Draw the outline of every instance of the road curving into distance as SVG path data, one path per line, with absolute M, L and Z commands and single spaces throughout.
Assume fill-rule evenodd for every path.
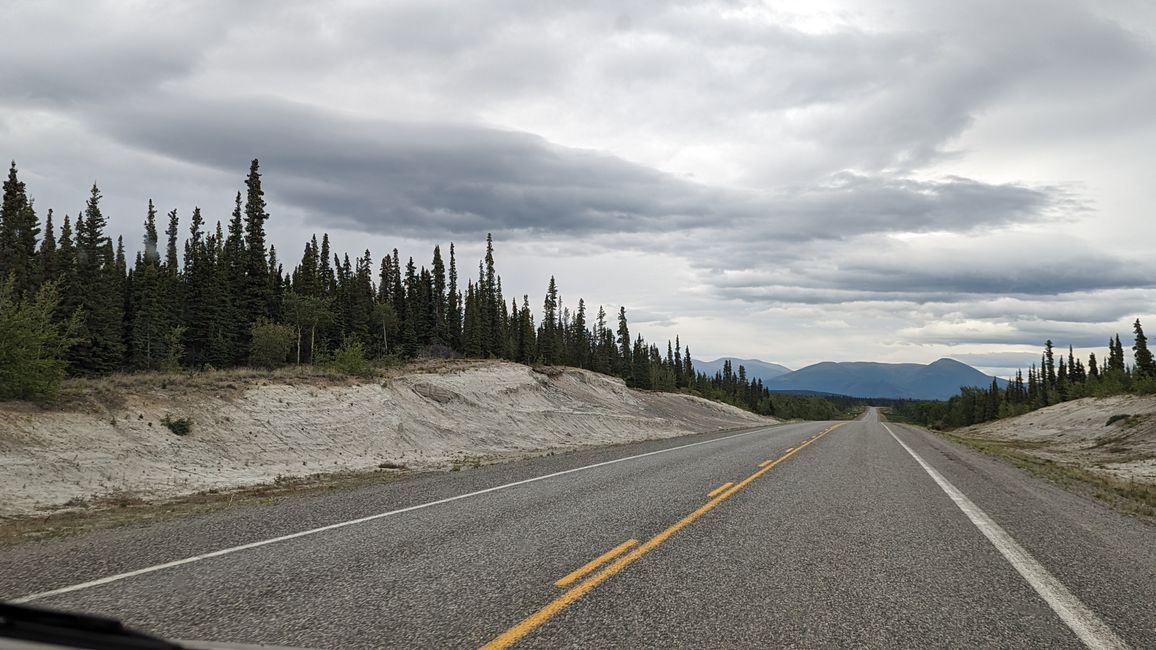
M 170 637 L 322 648 L 435 647 L 953 647 L 1156 648 L 1156 529 L 917 428 L 882 422 L 873 409 L 855 422 L 795 423 L 736 433 L 717 433 L 579 452 L 220 512 L 186 519 L 0 549 L 0 598 L 119 617 L 129 624 Z

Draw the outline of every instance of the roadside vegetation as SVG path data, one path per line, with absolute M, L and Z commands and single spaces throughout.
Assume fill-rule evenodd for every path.
M 535 366 L 572 366 L 619 377 L 633 388 L 689 393 L 779 418 L 824 419 L 839 417 L 848 407 L 823 396 L 772 394 L 758 379 L 748 380 L 744 367 L 728 367 L 712 376 L 694 370 L 689 347 L 677 337 L 662 347 L 631 331 L 625 306 L 610 314 L 601 306 L 592 314 L 583 299 L 565 306 L 554 277 L 548 279 L 540 313 L 531 309 L 529 296 L 505 297 L 490 236 L 475 279 L 461 279 L 453 242 L 446 255 L 435 245 L 428 268 L 403 259 L 396 248 L 377 259 L 367 250 L 353 258 L 332 252 L 327 234 L 304 243 L 301 259 L 288 270 L 266 238 L 267 212 L 258 160 L 253 161 L 229 220 L 211 226 L 196 207 L 185 225 L 175 208 L 162 223 L 151 199 L 144 210 L 142 247 L 132 257 L 122 238 L 107 235 L 99 188 L 93 185 L 83 211 L 59 221 L 49 209 L 42 222 L 14 162 L 9 169 L 0 210 L 0 337 L 0 399 L 57 400 L 65 378 L 90 379 L 137 372 L 163 383 L 169 375 L 249 367 L 272 373 L 288 365 L 320 368 L 370 380 L 386 368 L 424 358 L 503 359 Z
M 1005 388 L 994 383 L 988 388 L 962 387 L 959 394 L 945 401 L 895 401 L 885 410 L 889 419 L 939 430 L 948 439 L 1008 461 L 1025 470 L 1076 492 L 1097 498 L 1123 512 L 1149 517 L 1156 517 L 1156 484 L 1149 481 L 1122 478 L 1104 470 L 1102 463 L 1091 463 L 1079 454 L 1057 448 L 1054 440 L 1028 440 L 977 434 L 967 427 L 1027 413 L 1073 400 L 1090 397 L 1101 398 L 1119 395 L 1148 395 L 1156 393 L 1156 367 L 1141 323 L 1138 318 L 1133 325 L 1132 364 L 1126 363 L 1125 349 L 1118 334 L 1109 338 L 1107 354 L 1101 364 L 1093 352 L 1085 363 L 1075 357 L 1070 346 L 1067 355 L 1057 355 L 1051 340 L 1045 342 L 1040 364 L 1031 366 L 1026 373 L 1020 370 Z M 1142 461 L 1151 457 L 1150 452 L 1136 452 L 1122 441 L 1132 435 L 1127 431 L 1143 424 L 1143 416 L 1117 413 L 1095 423 L 1094 428 L 1117 427 L 1125 432 L 1118 435 L 1091 438 L 1083 454 L 1091 450 L 1109 453 L 1112 464 Z
M 1124 347 L 1118 334 L 1108 340 L 1109 352 L 1101 364 L 1094 353 L 1090 354 L 1086 365 L 1075 357 L 1071 345 L 1066 356 L 1056 354 L 1052 340 L 1046 341 L 1039 366 L 1033 364 L 1025 373 L 1020 369 L 1004 389 L 994 381 L 988 388 L 962 387 L 959 394 L 945 401 L 895 401 L 888 412 L 892 419 L 942 430 L 947 430 L 1019 415 L 1052 405 L 1080 398 L 1130 394 L 1143 395 L 1156 393 L 1156 365 L 1140 320 L 1136 319 L 1133 326 L 1133 364 L 1126 364 Z
M 944 437 L 988 454 L 1006 459 L 1021 468 L 1073 491 L 1095 497 L 1124 512 L 1149 517 L 1156 517 L 1156 484 L 1120 479 L 1076 465 L 1062 462 L 1032 454 L 1031 450 L 1047 445 L 1045 443 L 1017 440 L 1004 440 L 964 435 L 947 431 Z

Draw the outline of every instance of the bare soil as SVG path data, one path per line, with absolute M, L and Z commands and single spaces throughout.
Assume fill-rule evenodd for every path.
M 1087 398 L 1066 402 L 1019 416 L 982 424 L 949 432 L 948 436 L 960 442 L 1006 458 L 1031 471 L 1109 502 L 1125 511 L 1150 517 L 1156 514 L 1156 396 L 1121 395 L 1104 398 Z
M 27 517 L 114 508 L 129 509 L 202 495 L 206 504 L 221 501 L 209 495 L 263 486 L 297 487 L 320 476 L 364 476 L 368 473 L 440 469 L 537 453 L 774 423 L 736 408 L 686 395 L 630 390 L 619 379 L 571 368 L 535 368 L 504 362 L 440 361 L 390 370 L 368 381 L 320 371 L 293 369 L 270 373 L 246 370 L 174 374 L 137 374 L 68 383 L 61 403 L 49 407 L 23 402 L 0 402 L 0 524 Z

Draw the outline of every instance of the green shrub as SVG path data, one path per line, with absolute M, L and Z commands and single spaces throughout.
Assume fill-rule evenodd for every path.
M 170 431 L 179 436 L 184 436 L 190 434 L 192 427 L 192 421 L 188 418 L 181 418 L 173 419 L 166 414 L 161 421 Z
M 330 363 L 331 367 L 345 374 L 362 377 L 367 377 L 373 375 L 373 366 L 367 361 L 364 345 L 355 338 L 351 337 L 346 339 L 338 349 L 334 352 L 333 359 Z
M 67 364 L 64 358 L 69 347 L 76 341 L 71 337 L 79 324 L 76 315 L 61 325 L 52 317 L 59 301 L 59 294 L 54 284 L 47 284 L 34 295 L 21 300 L 16 295 L 13 279 L 0 282 L 0 399 L 17 399 L 50 400 L 57 396 L 60 384 L 65 376 Z
M 295 337 L 294 330 L 289 326 L 275 323 L 265 319 L 261 319 L 252 326 L 251 361 L 254 366 L 271 369 L 283 365 L 286 361 L 294 343 Z

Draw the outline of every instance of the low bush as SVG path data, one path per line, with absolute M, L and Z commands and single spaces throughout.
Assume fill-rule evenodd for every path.
M 184 436 L 190 434 L 192 427 L 192 421 L 188 418 L 180 418 L 174 419 L 167 415 L 162 418 L 162 422 L 170 431 L 179 436 Z
M 367 359 L 364 346 L 360 341 L 354 338 L 347 338 L 338 349 L 334 352 L 333 359 L 330 363 L 331 367 L 345 374 L 362 377 L 370 377 L 373 373 L 373 367 Z

